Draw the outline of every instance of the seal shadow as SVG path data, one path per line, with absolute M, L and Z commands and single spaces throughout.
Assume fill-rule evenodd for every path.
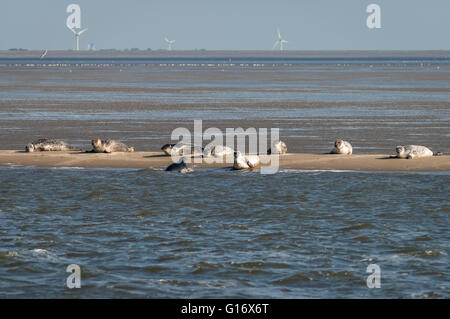
M 83 151 L 84 150 L 80 151 L 71 152 L 71 154 L 86 154 L 84 155 L 89 154 L 104 154 L 102 153 L 96 153 L 95 151 L 91 150 L 85 150 Z
M 162 154 L 158 154 L 156 155 L 152 155 L 144 156 L 144 158 L 168 158 L 172 157 L 170 155 Z M 189 157 L 191 158 L 199 158 L 193 155 Z M 187 157 L 189 156 L 179 156 L 182 157 Z
M 392 155 L 389 156 L 376 158 L 376 159 L 383 160 L 396 159 L 400 159 L 396 156 Z
M 157 155 L 152 155 L 144 156 L 144 158 L 157 158 L 166 157 L 170 157 L 170 155 L 163 154 L 159 154 Z
M 50 153 L 55 154 L 60 153 L 77 154 L 83 154 L 91 152 L 89 151 L 42 151 L 28 152 L 24 150 L 16 150 L 15 153 Z

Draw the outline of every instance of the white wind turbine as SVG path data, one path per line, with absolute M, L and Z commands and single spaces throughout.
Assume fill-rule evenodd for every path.
M 47 49 L 41 54 L 40 59 L 43 59 L 46 55 L 48 51 Z
M 86 28 L 82 30 L 77 32 L 73 27 L 73 29 L 67 26 L 69 30 L 70 30 L 75 34 L 76 40 L 76 50 L 79 51 L 79 39 L 80 35 L 84 33 L 84 32 L 88 30 L 88 28 Z
M 274 44 L 272 48 L 273 49 L 279 45 L 280 49 L 281 52 L 283 49 L 283 44 L 288 43 L 288 41 L 283 39 L 280 32 L 279 28 L 277 28 L 277 36 L 278 38 Z
M 175 43 L 175 40 L 170 40 L 166 37 L 165 36 L 165 40 L 168 44 L 168 50 L 171 51 L 172 49 L 172 44 Z

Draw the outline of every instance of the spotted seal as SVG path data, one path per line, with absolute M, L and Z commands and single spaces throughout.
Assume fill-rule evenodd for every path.
M 208 147 L 204 149 L 204 157 L 214 156 L 215 157 L 220 157 L 225 156 L 229 154 L 234 154 L 234 150 L 231 148 L 227 146 L 219 145 L 215 145 L 215 146 L 208 148 Z
M 187 155 L 191 154 L 202 153 L 203 152 L 203 148 L 199 146 L 191 144 L 182 143 L 178 143 L 176 144 L 166 144 L 161 147 L 161 149 L 165 154 L 169 156 L 176 155 Z
M 352 155 L 352 146 L 349 142 L 339 139 L 335 141 L 335 146 L 331 152 L 329 153 L 332 154 L 337 154 Z
M 280 141 L 275 142 L 272 147 L 267 150 L 267 154 L 277 154 L 282 155 L 287 153 L 287 147 L 285 143 L 283 141 L 279 140 Z
M 243 155 L 241 152 L 237 151 L 238 152 L 234 152 L 234 159 L 233 170 L 251 169 L 256 167 L 260 165 L 260 159 L 258 155 Z
M 165 171 L 175 172 L 179 172 L 185 174 L 185 173 L 189 173 L 195 171 L 191 168 L 187 167 L 184 157 L 177 163 L 173 163 L 166 167 Z
M 81 151 L 81 149 L 72 146 L 66 142 L 58 139 L 49 139 L 43 138 L 35 141 L 26 145 L 25 150 L 27 152 L 50 151 Z
M 122 152 L 134 152 L 134 147 L 129 147 L 125 144 L 121 142 L 114 140 L 103 140 L 96 138 L 98 139 L 93 139 L 92 142 L 93 150 L 90 152 L 99 153 L 103 153 Z
M 426 157 L 444 155 L 440 152 L 434 153 L 428 148 L 424 146 L 418 145 L 407 145 L 403 146 L 397 146 L 396 149 L 396 156 L 393 157 L 401 158 L 405 158 L 409 159 Z

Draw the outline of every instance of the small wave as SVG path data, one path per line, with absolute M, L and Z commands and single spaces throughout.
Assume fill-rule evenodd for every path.
M 33 249 L 32 252 L 46 254 L 50 253 L 48 251 L 44 249 L 39 249 L 39 248 L 37 249 Z
M 0 253 L 0 259 L 7 258 L 12 258 L 21 256 L 15 251 L 9 251 L 5 253 Z
M 346 170 L 326 169 L 289 169 L 285 168 L 287 169 L 279 169 L 278 173 L 287 173 L 285 174 L 292 173 L 318 173 L 349 173 L 360 172 L 362 171 L 350 170 Z
M 369 228 L 373 228 L 373 226 L 372 224 L 362 223 L 364 224 L 359 224 L 347 227 L 340 228 L 339 230 L 346 232 L 349 231 L 353 230 L 357 230 Z
M 191 272 L 194 274 L 200 274 L 209 271 L 218 269 L 221 265 L 213 264 L 206 262 L 200 262 L 196 264 L 191 267 L 195 269 Z
M 84 167 L 79 167 L 75 166 L 71 167 L 67 166 L 68 167 L 64 166 L 58 166 L 56 167 L 51 167 L 48 169 L 53 170 L 82 170 L 87 168 Z
M 314 279 L 304 274 L 295 274 L 290 276 L 277 280 L 271 282 L 272 284 L 281 285 L 293 285 L 304 282 L 312 281 Z
M 350 239 L 356 241 L 366 243 L 369 243 L 373 241 L 369 238 L 371 237 L 365 236 L 359 236 L 357 237 Z
M 172 280 L 166 279 L 160 278 L 162 279 L 157 279 L 156 282 L 160 284 L 167 284 L 177 286 L 188 286 L 192 285 L 192 283 L 184 281 L 176 280 Z
M 348 170 L 326 169 L 293 169 L 285 168 L 277 170 L 280 173 L 288 174 L 305 173 L 311 173 L 309 174 L 318 173 L 344 173 L 379 174 L 402 175 L 420 175 L 445 176 L 450 175 L 450 171 L 421 171 L 413 170 L 415 171 L 399 170 Z
M 141 269 L 144 270 L 142 271 L 153 273 L 163 272 L 164 271 L 169 270 L 169 268 L 161 266 L 148 266 Z

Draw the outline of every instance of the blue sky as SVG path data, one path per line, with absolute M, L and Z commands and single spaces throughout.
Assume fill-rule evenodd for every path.
M 450 49 L 450 0 L 444 0 L 338 0 L 309 0 L 249 1 L 227 0 L 220 1 L 172 0 L 165 1 L 137 0 L 2 0 L 0 4 L 0 49 L 16 48 L 39 49 L 70 49 L 74 47 L 74 36 L 65 26 L 67 15 L 66 8 L 70 3 L 80 4 L 82 27 L 90 29 L 81 36 L 80 47 L 86 50 L 88 43 L 93 42 L 97 49 L 115 48 L 120 49 L 130 48 L 153 49 L 166 48 L 164 37 L 175 39 L 174 49 L 185 50 L 198 49 L 221 50 L 270 50 L 276 39 L 276 26 L 280 27 L 282 35 L 289 42 L 284 48 L 295 50 L 367 50 Z M 368 29 L 366 25 L 366 6 L 372 3 L 380 4 L 381 10 L 381 29 Z

